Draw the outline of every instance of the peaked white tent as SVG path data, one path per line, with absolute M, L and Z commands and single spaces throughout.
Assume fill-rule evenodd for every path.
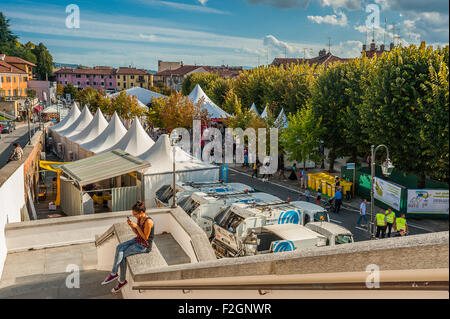
M 107 149 L 102 151 L 101 153 L 114 150 L 115 149 L 120 149 L 134 156 L 138 156 L 151 148 L 155 143 L 145 131 L 142 126 L 140 122 L 138 117 L 135 117 L 132 125 L 126 134 L 122 138 L 119 142 Z
M 80 115 L 81 113 L 77 105 L 75 103 L 74 105 L 70 110 L 68 115 L 59 123 L 53 126 L 50 126 L 49 129 L 50 129 L 53 142 L 53 146 L 57 154 L 60 154 L 60 156 L 63 156 L 64 152 L 63 147 L 63 145 L 61 141 L 61 135 L 57 133 L 61 131 L 62 131 L 71 126 L 77 119 Z
M 79 159 L 84 158 L 101 152 L 107 149 L 117 143 L 125 135 L 127 131 L 121 121 L 116 112 L 112 115 L 112 118 L 107 127 L 103 132 L 94 139 L 89 142 L 85 143 L 79 145 Z
M 261 118 L 263 118 L 263 119 L 268 117 L 268 105 L 266 105 L 262 113 L 261 114 Z
M 96 113 L 89 125 L 84 128 L 81 132 L 70 137 L 66 138 L 66 148 L 74 154 L 74 158 L 77 159 L 79 158 L 79 144 L 86 143 L 91 141 L 103 132 L 103 131 L 108 125 L 108 123 L 104 117 L 100 109 L 98 108 Z
M 152 148 L 138 157 L 151 163 L 151 167 L 144 172 L 145 203 L 147 207 L 155 207 L 156 192 L 159 188 L 172 182 L 173 175 L 173 150 L 169 138 L 167 134 L 162 134 Z M 194 182 L 219 181 L 219 167 L 196 159 L 188 154 L 179 147 L 175 147 L 176 177 L 176 181 L 187 182 L 192 181 Z
M 209 114 L 209 118 L 212 119 L 223 119 L 232 116 L 223 110 L 212 101 L 210 99 L 204 92 L 198 83 L 188 97 L 193 101 L 194 104 L 198 103 L 203 97 L 203 103 L 201 107 L 201 110 L 206 110 Z
M 69 113 L 62 121 L 55 125 L 49 127 L 50 130 L 54 132 L 60 131 L 65 129 L 69 127 L 79 116 L 81 112 L 80 111 L 77 105 L 75 105 L 70 109 Z
M 90 111 L 87 106 L 85 106 L 79 117 L 68 127 L 63 130 L 58 131 L 57 133 L 65 137 L 70 137 L 75 135 L 79 133 L 85 128 L 88 126 L 91 121 L 92 121 L 93 117 Z
M 286 115 L 284 111 L 284 109 L 283 107 L 279 114 L 275 122 L 276 125 L 280 128 L 287 128 L 288 124 L 288 120 Z
M 93 117 L 89 109 L 85 106 L 82 112 L 78 118 L 67 128 L 54 134 L 60 135 L 60 139 L 63 146 L 63 150 L 62 152 L 64 160 L 69 161 L 74 159 L 70 154 L 71 150 L 68 138 L 81 132 L 85 128 L 89 125 L 93 118 Z
M 260 115 L 256 107 L 255 103 L 253 103 L 250 109 L 250 111 L 254 111 L 258 116 Z
M 146 107 L 151 101 L 153 97 L 156 98 L 164 97 L 166 96 L 140 87 L 134 87 L 126 90 L 125 91 L 128 95 L 132 96 L 134 95 L 142 105 L 140 105 Z M 111 97 L 115 97 L 119 95 L 121 93 L 119 92 L 117 93 L 111 94 Z

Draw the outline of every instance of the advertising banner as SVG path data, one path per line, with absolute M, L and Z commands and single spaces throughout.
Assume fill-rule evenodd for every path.
M 449 214 L 449 190 L 410 189 L 408 189 L 408 200 L 407 213 L 409 214 L 413 213 L 422 214 Z
M 382 179 L 375 177 L 374 180 L 375 187 L 374 194 L 375 199 L 376 199 L 391 207 L 395 210 L 400 211 L 401 191 L 401 187 L 397 186 L 396 185 Z

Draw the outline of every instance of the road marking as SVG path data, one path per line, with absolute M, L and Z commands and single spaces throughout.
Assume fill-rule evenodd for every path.
M 424 228 L 420 226 L 409 223 L 407 223 L 408 227 L 411 227 L 423 230 L 430 232 L 432 232 L 434 231 L 427 228 Z
M 342 223 L 342 221 L 334 220 L 335 219 L 330 219 L 330 221 L 337 223 L 343 224 Z
M 369 231 L 367 229 L 357 226 L 355 226 L 355 228 L 366 232 Z

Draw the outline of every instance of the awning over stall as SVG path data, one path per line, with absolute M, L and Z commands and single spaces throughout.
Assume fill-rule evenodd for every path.
M 137 171 L 143 171 L 151 166 L 149 162 L 138 158 L 121 150 L 114 150 L 109 152 L 93 156 L 61 166 L 61 170 L 80 186 L 86 185 L 111 178 Z

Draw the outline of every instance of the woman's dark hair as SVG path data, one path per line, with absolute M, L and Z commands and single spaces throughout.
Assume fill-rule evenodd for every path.
M 146 212 L 145 202 L 144 204 L 144 202 L 139 200 L 139 201 L 135 202 L 137 203 L 133 205 L 132 210 L 136 212 Z

